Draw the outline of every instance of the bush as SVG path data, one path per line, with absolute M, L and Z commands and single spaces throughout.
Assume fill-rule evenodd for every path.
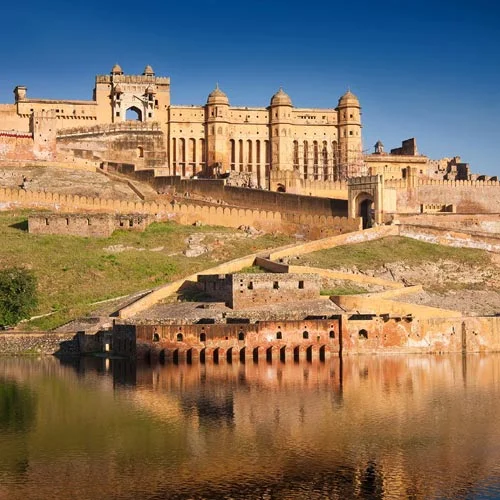
M 26 269 L 14 267 L 0 270 L 0 326 L 13 326 L 23 319 L 29 318 L 37 303 L 37 283 L 36 278 L 32 272 Z

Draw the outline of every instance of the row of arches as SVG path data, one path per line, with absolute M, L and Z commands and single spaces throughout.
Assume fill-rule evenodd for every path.
M 159 351 L 148 351 L 146 356 L 149 361 L 157 358 L 162 363 L 192 363 L 196 362 L 205 363 L 229 363 L 238 362 L 242 363 L 251 362 L 257 363 L 261 361 L 272 362 L 312 362 L 316 360 L 323 362 L 333 354 L 337 355 L 338 353 L 334 351 L 327 345 L 316 345 L 261 346 L 236 348 L 232 347 L 227 349 L 219 348 L 206 348 L 198 349 L 194 348 L 162 349 Z

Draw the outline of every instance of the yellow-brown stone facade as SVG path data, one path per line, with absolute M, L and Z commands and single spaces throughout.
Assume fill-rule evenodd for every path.
M 170 78 L 156 76 L 152 68 L 147 65 L 141 75 L 128 75 L 116 64 L 108 75 L 96 75 L 93 100 L 58 100 L 29 98 L 26 86 L 17 86 L 14 91 L 16 102 L 12 105 L 0 105 L 1 129 L 33 134 L 34 143 L 54 142 L 53 134 L 65 134 L 73 128 L 83 132 L 86 127 L 95 135 L 97 127 L 122 124 L 130 120 L 158 125 L 162 132 L 167 158 L 163 167 L 165 175 L 175 175 L 183 177 L 237 175 L 245 185 L 284 191 L 294 191 L 302 181 L 339 181 L 364 173 L 362 147 L 360 105 L 358 99 L 349 91 L 339 99 L 337 108 L 295 108 L 289 96 L 281 89 L 273 95 L 269 107 L 231 107 L 228 97 L 218 86 L 210 93 L 205 104 L 197 106 L 179 106 L 170 104 Z M 50 123 L 46 126 L 38 119 L 36 135 L 34 128 L 34 117 L 50 117 Z M 32 156 L 41 159 L 54 159 L 54 147 L 52 157 L 43 152 Z

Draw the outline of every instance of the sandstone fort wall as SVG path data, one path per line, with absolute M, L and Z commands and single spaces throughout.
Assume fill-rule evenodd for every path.
M 500 213 L 500 183 L 496 181 L 448 181 L 416 179 L 411 183 L 406 180 L 387 180 L 384 186 L 397 189 L 397 211 L 403 213 L 420 213 L 420 204 L 437 204 L 454 205 L 457 213 Z
M 242 225 L 249 225 L 267 231 L 279 231 L 294 234 L 301 231 L 308 231 L 307 236 L 318 237 L 327 232 L 341 233 L 359 229 L 359 219 L 349 219 L 341 217 L 305 215 L 298 213 L 286 213 L 275 211 L 217 206 L 198 205 L 194 203 L 164 203 L 123 201 L 53 193 L 27 191 L 19 189 L 0 188 L 0 202 L 5 210 L 12 207 L 49 208 L 64 212 L 73 212 L 77 210 L 128 214 L 132 213 L 152 215 L 156 216 L 158 220 L 175 220 L 183 224 L 192 224 L 197 221 L 212 225 L 219 225 L 236 228 Z

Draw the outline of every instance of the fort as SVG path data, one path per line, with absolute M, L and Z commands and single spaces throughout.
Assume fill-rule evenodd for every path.
M 268 233 L 284 233 L 306 241 L 262 254 L 253 254 L 158 287 L 120 308 L 102 350 L 117 354 L 164 359 L 280 359 L 376 352 L 436 352 L 497 350 L 500 346 L 498 317 L 469 317 L 460 312 L 397 301 L 398 297 L 418 292 L 421 288 L 351 276 L 341 277 L 383 287 L 382 291 L 357 295 L 321 296 L 319 280 L 339 275 L 338 271 L 296 266 L 283 261 L 321 248 L 397 235 L 443 245 L 476 248 L 500 254 L 500 183 L 496 177 L 474 174 L 458 155 L 435 160 L 419 153 L 415 138 L 405 139 L 400 146 L 387 152 L 379 140 L 370 154 L 363 150 L 360 100 L 350 91 L 343 94 L 333 108 L 294 108 L 291 97 L 280 87 L 266 107 L 231 106 L 227 95 L 217 85 L 203 105 L 180 106 L 170 103 L 170 78 L 156 75 L 150 65 L 139 75 L 128 75 L 116 64 L 108 75 L 97 75 L 91 101 L 30 98 L 24 85 L 14 88 L 14 103 L 0 105 L 0 168 L 36 169 L 44 166 L 76 172 L 90 172 L 128 187 L 126 198 L 87 195 L 75 184 L 73 191 L 59 192 L 55 185 L 40 189 L 25 181 L 17 185 L 0 184 L 0 209 L 30 208 L 28 228 L 31 233 L 107 238 L 117 229 L 144 231 L 153 221 L 175 221 L 183 225 L 206 224 L 236 228 L 244 226 Z M 148 311 L 165 305 L 163 301 L 187 289 L 207 296 L 179 314 L 173 308 L 147 317 Z M 265 272 L 245 273 L 247 266 L 261 267 Z

